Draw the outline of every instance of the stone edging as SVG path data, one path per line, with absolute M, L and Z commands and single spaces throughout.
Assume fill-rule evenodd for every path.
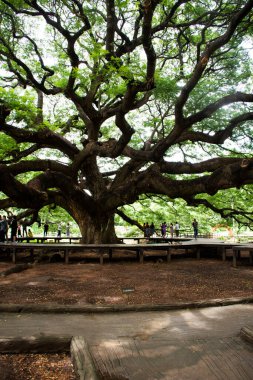
M 253 327 L 247 326 L 241 328 L 240 333 L 241 338 L 242 338 L 247 341 L 253 344 Z
M 157 311 L 166 311 L 184 309 L 189 309 L 211 307 L 215 307 L 249 303 L 253 303 L 253 296 L 249 297 L 220 299 L 205 300 L 194 302 L 183 302 L 172 304 L 152 305 L 148 304 L 134 305 L 98 305 L 100 306 L 92 305 L 70 305 L 48 304 L 0 304 L 0 312 L 17 313 L 95 313 L 118 312 L 134 312 Z
M 74 336 L 71 341 L 70 350 L 72 362 L 74 367 L 77 378 L 81 380 L 99 380 L 91 354 L 90 355 L 89 347 L 83 336 Z

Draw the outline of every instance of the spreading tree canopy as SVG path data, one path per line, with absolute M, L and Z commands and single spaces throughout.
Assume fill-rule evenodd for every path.
M 238 210 L 212 205 L 212 195 L 230 188 L 250 187 L 253 182 L 252 138 L 253 134 L 252 54 L 253 0 L 79 0 L 0 0 L 0 189 L 1 193 L 0 208 L 19 207 L 24 215 L 36 215 L 44 206 L 55 205 L 64 208 L 76 220 L 86 243 L 115 241 L 114 218 L 116 213 L 128 221 L 124 206 L 135 202 L 144 194 L 157 194 L 172 199 L 181 198 L 191 205 L 204 204 L 224 216 L 230 216 L 239 212 L 251 221 L 251 214 L 247 208 Z

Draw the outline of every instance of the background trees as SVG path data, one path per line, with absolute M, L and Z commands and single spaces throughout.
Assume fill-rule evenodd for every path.
M 0 106 L 0 166 L 2 198 L 0 208 L 19 207 L 24 215 L 36 215 L 46 205 L 57 205 L 65 209 L 78 224 L 85 242 L 114 241 L 114 217 L 116 213 L 127 220 L 125 205 L 132 204 L 145 194 L 166 196 L 168 200 L 180 198 L 189 205 L 197 206 L 202 204 L 225 217 L 236 217 L 249 225 L 252 220 L 252 209 L 242 203 L 238 209 L 222 202 L 224 192 L 231 188 L 251 189 L 253 177 L 252 162 L 252 61 L 250 53 L 252 46 L 252 14 L 253 1 L 225 1 L 151 0 L 135 1 L 99 0 L 95 1 L 65 0 L 60 1 L 46 0 L 0 0 L 1 20 L 0 49 L 1 69 Z

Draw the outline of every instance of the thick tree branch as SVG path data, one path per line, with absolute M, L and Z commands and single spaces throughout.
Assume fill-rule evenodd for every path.
M 36 208 L 43 205 L 47 203 L 48 199 L 47 193 L 38 191 L 28 186 L 23 184 L 16 179 L 8 170 L 8 168 L 4 165 L 0 165 L 0 174 L 1 176 L 0 191 L 4 192 L 7 196 L 15 201 L 20 207 L 24 208 L 28 207 L 32 207 Z
M 214 113 L 221 108 L 230 104 L 236 103 L 239 102 L 243 102 L 247 103 L 248 102 L 252 103 L 253 101 L 253 94 L 248 94 L 240 92 L 236 92 L 236 93 L 229 95 L 226 96 L 220 99 L 215 102 L 210 104 L 202 110 L 192 115 L 185 119 L 184 123 L 188 126 L 201 121 L 204 119 L 209 117 Z
M 0 131 L 4 131 L 8 135 L 12 137 L 17 143 L 26 142 L 40 144 L 45 147 L 57 149 L 68 156 L 72 158 L 80 151 L 75 146 L 62 136 L 53 132 L 49 128 L 45 128 L 36 132 L 14 127 L 9 124 L 2 124 L 0 127 Z
M 68 166 L 52 160 L 31 160 L 29 161 L 21 161 L 18 163 L 13 164 L 8 166 L 8 171 L 12 173 L 15 176 L 22 173 L 31 172 L 38 172 L 51 170 L 70 176 L 72 173 L 71 168 Z
M 156 165 L 158 166 L 161 173 L 176 174 L 199 174 L 209 172 L 211 173 L 218 169 L 223 168 L 229 165 L 243 161 L 241 158 L 223 157 L 218 157 L 220 158 L 215 158 L 205 161 L 195 163 L 179 162 L 166 162 L 164 161 Z
M 240 187 L 246 184 L 253 184 L 253 159 L 242 160 L 238 158 L 237 162 L 231 163 L 225 166 L 218 167 L 216 170 L 209 175 L 205 175 L 194 179 L 176 180 L 163 176 L 154 168 L 150 167 L 149 184 L 146 179 L 147 177 L 143 172 L 143 179 L 141 174 L 139 175 L 137 191 L 143 191 L 145 186 L 146 192 L 169 195 L 168 196 L 174 199 L 178 197 L 178 193 L 184 199 L 191 198 L 198 194 L 205 193 L 213 195 L 219 190 L 226 189 L 233 187 Z
M 242 221 L 242 217 L 244 219 L 243 224 L 246 225 L 251 226 L 253 221 L 253 212 L 242 210 L 244 209 L 237 209 L 226 207 L 217 207 L 206 199 L 197 198 L 195 198 L 188 202 L 188 205 L 192 206 L 196 206 L 203 205 L 209 209 L 220 215 L 221 217 L 225 219 L 232 218 L 238 222 L 239 223 L 243 222 Z
M 190 93 L 195 87 L 199 81 L 201 77 L 212 54 L 227 43 L 229 42 L 241 21 L 251 12 L 253 5 L 253 0 L 248 0 L 244 7 L 239 10 L 232 18 L 227 28 L 225 33 L 221 36 L 208 43 L 204 51 L 194 69 L 192 74 L 190 78 L 186 84 L 182 89 L 175 106 L 175 111 L 176 123 L 181 126 L 184 120 L 183 113 L 183 108 L 187 101 Z
M 137 221 L 131 218 L 124 213 L 124 211 L 118 209 L 116 212 L 122 219 L 131 225 L 135 225 L 136 226 L 141 230 L 143 230 L 143 226 Z

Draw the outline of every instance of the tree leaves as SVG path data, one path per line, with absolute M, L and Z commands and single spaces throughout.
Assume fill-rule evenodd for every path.
M 47 0 L 29 1 L 16 1 L 0 0 L 1 19 L 0 52 L 0 98 L 9 111 L 2 119 L 0 131 L 3 136 L 0 154 L 7 178 L 25 191 L 41 201 L 38 210 L 47 203 L 62 206 L 81 224 L 84 216 L 94 228 L 90 236 L 105 232 L 107 223 L 117 209 L 133 203 L 147 194 L 153 197 L 155 193 L 171 202 L 177 197 L 190 206 L 204 205 L 226 218 L 213 195 L 221 190 L 252 184 L 252 160 L 251 156 L 253 111 L 252 104 L 251 56 L 245 47 L 252 34 L 253 1 L 230 2 L 226 1 L 155 1 L 139 2 L 128 0 L 111 3 L 98 0 L 93 2 L 64 0 L 60 3 Z M 24 162 L 29 163 L 34 180 L 29 182 L 25 174 L 28 169 Z M 45 169 L 44 175 L 32 163 L 33 159 Z M 5 197 L 18 198 L 14 188 L 13 193 L 7 192 Z M 240 165 L 243 158 L 250 160 L 246 168 Z M 29 190 L 36 182 L 36 192 Z M 99 225 L 98 219 L 103 220 L 104 226 Z M 6 182 L 1 187 L 8 189 Z M 60 164 L 53 167 L 57 160 Z

